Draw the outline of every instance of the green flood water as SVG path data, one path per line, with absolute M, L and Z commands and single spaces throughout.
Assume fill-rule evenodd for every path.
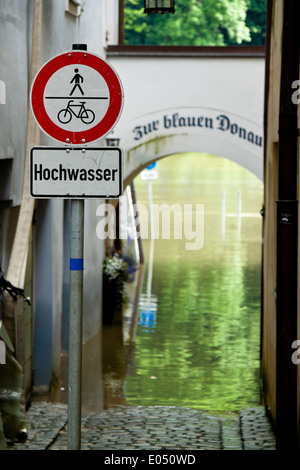
M 261 259 L 262 222 L 260 212 L 263 199 L 263 184 L 258 178 L 242 167 L 226 159 L 210 155 L 190 153 L 170 156 L 157 162 L 158 179 L 152 182 L 153 204 L 178 204 L 187 210 L 194 209 L 200 204 L 204 204 L 204 227 L 197 226 L 194 212 L 193 217 L 195 234 L 203 230 L 204 244 L 200 250 L 186 250 L 186 243 L 192 240 L 174 239 L 172 224 L 169 239 L 150 240 L 148 227 L 148 238 L 143 241 L 145 264 L 144 283 L 140 300 L 134 349 L 127 372 L 124 387 L 126 405 L 160 405 L 183 406 L 212 411 L 236 411 L 259 403 L 260 333 Z M 139 204 L 145 208 L 149 207 L 148 183 L 139 176 L 134 180 Z M 142 228 L 146 232 L 148 218 L 146 211 L 141 217 Z M 160 228 L 159 224 L 154 227 L 157 235 Z

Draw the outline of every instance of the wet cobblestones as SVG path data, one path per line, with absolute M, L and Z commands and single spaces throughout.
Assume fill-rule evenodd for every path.
M 264 409 L 260 407 L 247 409 L 239 413 L 216 415 L 193 409 L 169 406 L 163 406 L 145 407 L 127 407 L 113 408 L 94 414 L 82 417 L 82 450 L 160 450 L 164 449 L 189 450 L 275 450 L 275 440 L 271 426 L 265 415 Z M 27 414 L 29 426 L 29 433 L 27 441 L 10 446 L 10 450 L 67 450 L 67 405 L 39 402 L 32 405 Z

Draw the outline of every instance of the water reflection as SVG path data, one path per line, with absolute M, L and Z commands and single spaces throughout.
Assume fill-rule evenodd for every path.
M 169 405 L 193 407 L 213 411 L 235 411 L 259 402 L 260 333 L 260 300 L 261 224 L 260 211 L 263 194 L 262 183 L 247 171 L 226 159 L 200 154 L 186 154 L 164 159 L 158 163 L 159 178 L 153 185 L 153 202 L 205 204 L 204 247 L 198 251 L 185 250 L 185 240 L 166 239 L 144 240 L 146 265 L 139 270 L 135 283 L 129 286 L 129 300 L 123 319 L 123 325 L 106 325 L 101 333 L 88 342 L 83 349 L 83 413 L 120 405 Z M 139 202 L 148 206 L 148 188 L 144 181 L 137 179 L 136 186 Z M 60 400 L 66 400 L 66 376 Z
M 127 371 L 128 351 L 124 344 L 122 327 L 119 325 L 105 325 L 103 328 L 102 363 L 103 361 L 103 383 L 104 397 L 103 404 L 105 409 L 111 407 L 121 405 L 125 405 L 126 402 L 125 397 L 124 387 Z
M 262 184 L 246 170 L 224 159 L 210 156 L 181 155 L 159 162 L 159 179 L 153 189 L 154 202 L 205 203 L 205 244 L 202 250 L 189 252 L 184 249 L 185 240 L 155 240 L 155 251 L 151 284 L 151 295 L 155 300 L 148 303 L 149 309 L 145 309 L 148 287 L 145 279 L 135 340 L 135 352 L 127 375 L 125 390 L 127 405 L 173 405 L 194 407 L 207 410 L 232 411 L 257 403 L 259 399 L 260 312 L 261 221 L 259 215 L 262 199 Z M 147 204 L 147 189 L 141 180 L 136 185 L 140 203 Z M 151 242 L 147 239 L 144 243 L 146 260 L 151 263 Z
M 156 325 L 156 315 L 158 306 L 157 305 L 157 300 L 155 296 L 151 296 L 149 299 L 149 296 L 145 294 L 141 296 L 140 305 L 140 316 L 139 325 L 143 326 L 143 331 L 153 331 L 154 333 L 154 329 Z
M 146 289 L 146 293 L 141 294 L 139 301 L 140 315 L 139 324 L 143 327 L 143 331 L 154 331 L 156 323 L 156 316 L 158 307 L 157 302 L 157 297 L 152 294 L 152 282 L 153 272 L 154 250 L 154 246 L 155 242 L 154 238 L 150 238 L 150 251 L 148 261 L 148 268 Z

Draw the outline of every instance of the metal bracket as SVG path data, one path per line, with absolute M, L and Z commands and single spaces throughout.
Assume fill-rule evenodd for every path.
M 30 300 L 30 299 L 25 297 L 24 290 L 16 287 L 14 286 L 7 280 L 4 277 L 3 271 L 0 268 L 0 291 L 2 292 L 6 290 L 15 302 L 20 294 L 28 304 L 29 305 L 31 305 Z

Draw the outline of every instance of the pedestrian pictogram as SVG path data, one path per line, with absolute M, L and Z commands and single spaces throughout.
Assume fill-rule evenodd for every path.
M 74 70 L 75 74 L 73 78 L 70 83 L 73 84 L 71 83 L 75 82 L 75 84 L 70 94 L 70 97 L 73 94 L 77 87 L 78 87 L 82 95 L 84 95 L 84 93 L 80 85 L 83 81 L 83 77 L 78 73 L 80 71 L 77 68 Z
M 123 105 L 123 89 L 119 78 L 111 66 L 99 56 L 80 50 L 74 50 L 55 57 L 45 64 L 38 73 L 33 83 L 30 97 L 31 105 L 34 116 L 42 130 L 51 137 L 63 143 L 80 145 L 96 141 L 105 136 L 113 127 L 119 119 Z

